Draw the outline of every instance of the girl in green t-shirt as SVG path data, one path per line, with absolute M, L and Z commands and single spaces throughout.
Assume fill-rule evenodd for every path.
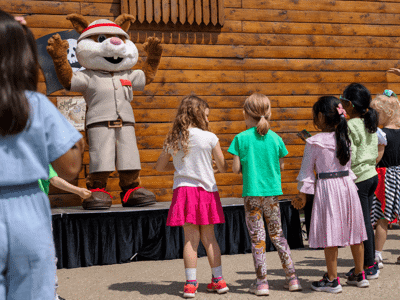
M 282 194 L 280 169 L 283 169 L 283 158 L 288 152 L 281 138 L 270 129 L 271 105 L 269 100 L 265 95 L 254 94 L 246 99 L 244 106 L 244 119 L 248 129 L 235 137 L 227 152 L 234 155 L 232 168 L 234 173 L 243 173 L 243 194 L 247 228 L 251 237 L 252 250 L 257 279 L 248 292 L 258 295 L 269 295 L 269 289 L 267 278 L 266 251 L 266 234 L 263 217 L 265 217 L 268 228 L 269 237 L 277 250 L 286 275 L 286 282 L 285 287 L 291 291 L 297 291 L 302 289 L 299 280 L 296 275 L 293 261 L 292 261 L 290 249 L 282 231 L 280 209 L 277 196 Z
M 370 107 L 371 101 L 371 95 L 368 89 L 360 83 L 353 83 L 346 87 L 340 99 L 350 118 L 348 125 L 350 131 L 349 135 L 351 142 L 351 169 L 357 177 L 355 181 L 358 189 L 358 193 L 361 203 L 368 240 L 364 241 L 364 267 L 365 273 L 368 279 L 377 279 L 379 276 L 379 268 L 375 261 L 375 250 L 374 233 L 370 216 L 373 200 L 373 196 L 378 184 L 378 175 L 375 167 L 378 154 L 378 138 L 377 134 L 378 118 L 378 113 L 374 109 Z M 347 278 L 355 271 L 352 269 L 346 275 Z

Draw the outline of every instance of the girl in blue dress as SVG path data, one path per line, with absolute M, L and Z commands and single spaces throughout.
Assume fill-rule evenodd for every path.
M 48 175 L 48 166 L 51 162 L 58 175 L 67 180 L 75 178 L 81 168 L 84 145 L 81 134 L 75 130 L 44 95 L 36 92 L 38 77 L 38 67 L 37 52 L 34 37 L 27 27 L 10 15 L 0 10 L 0 89 L 0 255 L 0 299 L 43 299 L 47 300 L 55 298 L 55 254 L 51 229 L 51 215 L 48 196 L 39 189 L 38 179 L 46 179 Z

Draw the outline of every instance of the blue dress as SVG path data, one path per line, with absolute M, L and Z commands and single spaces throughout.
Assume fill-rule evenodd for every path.
M 44 95 L 34 92 L 26 92 L 30 107 L 30 116 L 28 126 L 24 131 L 16 135 L 0 137 L 0 299 L 55 299 L 55 254 L 51 229 L 51 214 L 48 196 L 39 189 L 38 179 L 48 179 L 48 164 L 67 152 L 82 136 L 61 114 L 56 108 Z

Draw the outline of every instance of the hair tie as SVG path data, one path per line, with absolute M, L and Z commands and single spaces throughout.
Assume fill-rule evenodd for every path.
M 261 116 L 259 117 L 261 118 L 265 118 L 265 116 L 263 115 Z
M 343 108 L 341 103 L 339 103 L 336 109 L 337 109 L 338 113 L 339 113 L 340 117 L 346 118 L 347 116 L 347 114 L 344 108 Z

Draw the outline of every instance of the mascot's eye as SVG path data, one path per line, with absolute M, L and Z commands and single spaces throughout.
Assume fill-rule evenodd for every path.
M 101 43 L 106 40 L 106 36 L 105 35 L 102 35 L 98 36 L 98 40 L 97 38 L 98 42 L 100 42 Z

